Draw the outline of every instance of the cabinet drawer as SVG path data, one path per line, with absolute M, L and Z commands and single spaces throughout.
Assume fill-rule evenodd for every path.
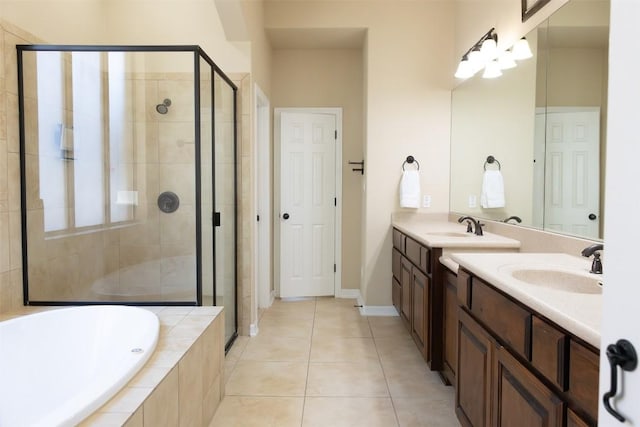
M 575 341 L 570 340 L 569 382 L 568 387 L 568 391 L 573 400 L 593 419 L 597 420 L 598 402 L 599 368 L 599 355 Z
M 398 249 L 401 253 L 405 254 L 405 237 L 399 230 L 395 229 L 393 229 L 393 246 Z
M 531 314 L 495 290 L 476 278 L 473 278 L 471 286 L 471 312 L 497 336 L 515 351 L 530 361 Z
M 408 237 L 406 237 L 405 247 L 406 251 L 406 257 L 415 265 L 421 268 L 421 254 L 422 246 L 416 241 Z
M 392 271 L 393 277 L 399 281 L 400 279 L 401 281 L 401 258 L 402 256 L 400 252 L 395 248 L 393 248 L 392 253 Z
M 558 386 L 562 391 L 566 391 L 566 376 L 567 336 L 557 329 L 540 318 L 533 316 L 532 323 L 532 338 L 531 361 L 532 365 L 549 380 Z
M 420 252 L 421 254 L 420 259 L 420 263 L 419 267 L 427 274 L 431 274 L 431 250 L 423 246 L 421 246 Z
M 470 308 L 471 303 L 470 298 L 471 294 L 470 291 L 471 281 L 471 277 L 469 273 L 461 269 L 458 270 L 457 285 L 457 294 L 458 304 L 467 308 Z

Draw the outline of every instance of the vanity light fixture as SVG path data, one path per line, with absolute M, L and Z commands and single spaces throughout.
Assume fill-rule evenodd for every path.
M 533 55 L 528 42 L 525 37 L 523 37 L 513 45 L 512 50 L 513 59 L 517 60 L 521 60 L 531 58 Z
M 499 63 L 497 59 L 495 59 L 490 61 L 486 64 L 484 72 L 482 76 L 483 78 L 487 79 L 492 78 L 496 78 L 502 75 L 502 71 L 500 67 Z
M 523 37 L 514 44 L 511 49 L 502 51 L 497 47 L 498 37 L 494 27 L 487 32 L 463 55 L 455 73 L 455 77 L 461 79 L 466 79 L 471 77 L 484 68 L 482 78 L 494 78 L 502 75 L 502 70 L 513 68 L 517 66 L 516 60 L 520 60 L 531 58 L 533 54 L 525 37 Z
M 504 70 L 513 68 L 517 66 L 516 62 L 513 58 L 513 53 L 509 50 L 507 50 L 500 53 L 497 59 L 499 65 L 501 70 Z

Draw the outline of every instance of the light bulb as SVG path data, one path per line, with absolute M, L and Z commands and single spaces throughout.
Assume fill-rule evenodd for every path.
M 517 60 L 521 60 L 531 58 L 533 55 L 528 43 L 525 37 L 523 37 L 515 43 L 512 48 L 513 59 Z
M 483 68 L 485 64 L 485 60 L 479 49 L 475 48 L 475 49 L 471 51 L 468 55 L 468 59 L 472 69 L 474 73 L 478 71 Z
M 482 44 L 480 52 L 481 52 L 484 58 L 488 61 L 494 59 L 497 55 L 497 44 L 494 38 L 487 38 Z
M 488 62 L 485 68 L 485 70 L 482 76 L 484 79 L 494 78 L 498 77 L 502 75 L 502 72 L 499 65 L 497 60 L 493 60 L 489 62 Z
M 503 52 L 498 55 L 498 63 L 501 69 L 503 70 L 513 68 L 517 66 L 517 65 L 513 58 L 513 54 L 509 51 L 508 50 Z
M 469 60 L 465 57 L 460 61 L 460 62 L 456 71 L 455 76 L 456 78 L 465 79 L 472 77 L 474 75 L 474 71 Z

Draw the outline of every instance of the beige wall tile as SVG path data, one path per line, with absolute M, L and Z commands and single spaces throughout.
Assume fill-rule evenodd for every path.
M 10 233 L 9 212 L 0 212 L 0 272 L 5 272 L 9 271 L 11 266 L 10 261 Z
M 203 378 L 202 373 L 203 349 L 202 340 L 198 339 L 196 342 L 181 360 L 178 367 L 179 373 L 179 426 L 192 426 L 197 427 L 202 425 Z
M 220 375 L 223 371 L 224 353 L 224 342 L 223 334 L 224 328 L 224 313 L 221 313 L 207 328 L 201 338 L 203 347 L 203 369 L 202 373 L 203 379 L 203 389 L 205 393 L 213 386 L 216 379 L 219 381 Z
M 202 406 L 202 425 L 207 426 L 210 424 L 219 406 L 223 396 L 221 387 L 222 381 L 222 374 L 219 374 L 214 380 L 209 389 L 204 391 Z
M 179 425 L 179 376 L 178 367 L 174 367 L 171 371 L 158 386 L 152 395 L 148 398 L 143 407 L 144 419 L 144 426 L 157 427 L 161 426 L 174 427 Z
M 19 117 L 18 98 L 17 94 L 7 93 L 6 96 L 6 107 L 7 113 L 6 122 L 7 130 L 8 150 L 12 153 L 19 153 Z
M 113 427 L 122 426 L 126 424 L 128 426 L 142 426 L 142 424 L 130 424 L 126 421 L 130 419 L 130 413 L 113 413 L 97 412 L 92 415 L 80 423 L 79 427 Z
M 144 419 L 143 408 L 139 408 L 126 422 L 123 427 L 143 427 L 144 425 Z
M 8 177 L 8 207 L 10 211 L 19 211 L 21 206 L 20 181 L 20 169 L 19 154 L 10 152 L 7 157 Z

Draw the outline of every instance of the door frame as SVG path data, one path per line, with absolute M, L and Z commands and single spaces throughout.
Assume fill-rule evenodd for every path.
M 269 308 L 273 302 L 275 294 L 272 290 L 272 219 L 272 213 L 271 204 L 272 200 L 270 158 L 270 140 L 271 134 L 270 123 L 270 101 L 256 82 L 254 86 L 254 136 L 253 142 L 254 148 L 254 167 L 255 173 L 254 178 L 256 218 L 254 232 L 256 239 L 254 255 L 254 272 L 255 278 L 254 291 L 257 301 L 255 305 L 255 319 L 258 319 L 257 308 Z M 257 216 L 261 217 L 259 222 Z
M 281 147 L 281 130 L 280 125 L 282 113 L 323 114 L 330 114 L 335 116 L 337 132 L 335 155 L 335 195 L 337 202 L 335 213 L 334 246 L 334 262 L 336 266 L 334 277 L 334 297 L 341 297 L 342 289 L 341 284 L 342 268 L 341 264 L 342 260 L 342 111 L 342 107 L 322 108 L 274 108 L 274 155 L 273 159 L 274 169 L 273 188 L 274 192 L 273 215 L 273 231 L 274 241 L 273 264 L 275 291 L 278 296 L 280 295 L 280 256 L 281 252 L 280 241 L 280 209 L 281 205 L 280 185 L 281 167 L 280 163 Z

